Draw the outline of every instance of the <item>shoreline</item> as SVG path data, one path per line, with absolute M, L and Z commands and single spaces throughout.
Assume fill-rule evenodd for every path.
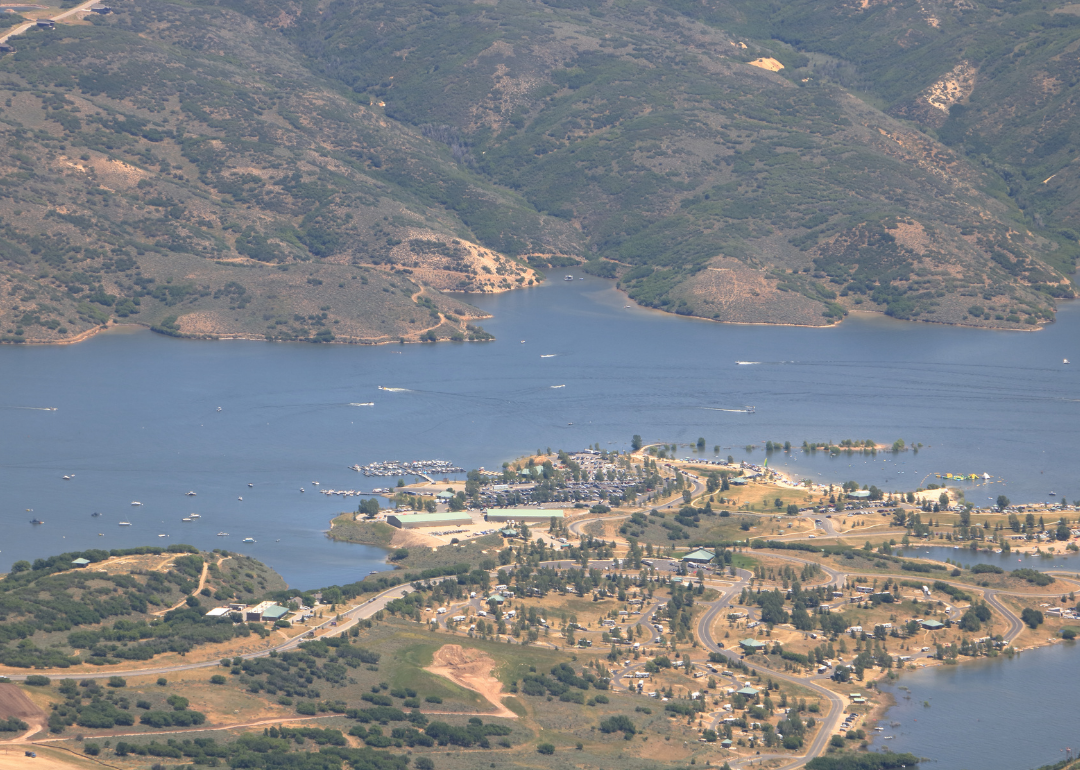
M 726 325 L 777 327 L 812 329 L 829 329 L 841 327 L 847 317 L 891 321 L 899 323 L 914 323 L 997 332 L 1037 332 L 1044 329 L 1056 320 L 1026 328 L 980 325 L 919 319 L 895 319 L 882 311 L 864 310 L 849 310 L 846 316 L 835 323 L 825 324 L 807 324 L 761 321 L 720 320 L 694 315 L 682 316 L 693 320 Z M 135 326 L 152 330 L 152 325 L 139 322 L 120 324 L 111 319 L 107 324 L 89 329 L 71 338 L 52 340 L 0 341 L 0 345 L 65 345 L 81 343 L 101 332 L 124 326 Z M 268 340 L 262 336 L 248 336 L 243 333 L 213 332 L 202 334 L 165 334 L 180 339 L 208 341 L 243 341 L 286 342 L 281 340 Z M 317 344 L 334 344 L 376 346 L 387 344 L 431 344 L 418 340 L 407 340 L 403 343 L 398 339 L 387 338 L 367 339 L 344 339 L 336 336 L 334 340 Z M 478 292 L 472 291 L 440 290 L 441 293 L 468 296 L 492 296 L 542 286 L 552 279 L 548 278 L 534 285 Z M 676 318 L 680 316 L 660 309 L 642 305 L 631 299 L 626 291 L 618 286 L 615 279 L 599 279 L 612 281 L 611 288 L 635 309 Z M 485 314 L 476 318 L 492 318 L 492 314 Z M 303 340 L 288 340 L 288 342 L 303 342 Z M 480 342 L 497 341 L 493 338 Z M 447 343 L 454 340 L 440 340 Z

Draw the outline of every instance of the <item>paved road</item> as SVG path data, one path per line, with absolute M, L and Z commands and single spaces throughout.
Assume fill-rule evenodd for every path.
M 102 0 L 88 0 L 75 7 L 51 17 L 54 22 L 60 21 L 80 12 L 89 10 L 93 5 L 97 5 Z M 30 21 L 13 28 L 0 37 L 0 43 L 6 43 L 10 38 L 23 33 L 27 30 L 36 25 L 36 21 Z
M 778 679 L 813 690 L 829 703 L 829 712 L 819 720 L 820 726 L 818 733 L 807 749 L 806 756 L 792 759 L 785 764 L 779 766 L 774 770 L 786 770 L 800 766 L 810 759 L 823 753 L 830 738 L 837 730 L 842 719 L 845 705 L 843 699 L 835 693 L 809 679 L 793 676 L 743 661 L 751 669 L 767 678 Z M 737 590 L 741 590 L 743 582 L 734 586 L 701 617 L 698 624 L 698 635 L 704 645 L 709 651 L 719 653 L 733 660 L 739 660 L 742 656 L 736 651 L 722 648 L 712 636 L 712 627 L 718 615 L 726 609 L 732 594 Z M 762 759 L 761 755 L 745 759 Z
M 582 526 L 595 522 L 611 521 L 629 518 L 630 513 L 614 514 L 579 519 L 568 526 L 568 531 L 573 535 L 581 537 L 587 534 L 581 531 Z M 704 493 L 706 487 L 695 474 L 682 473 L 691 483 L 691 500 Z M 679 508 L 686 504 L 681 493 L 667 503 L 657 506 L 651 506 L 650 510 L 654 508 L 659 511 L 664 511 Z
M 272 650 L 279 652 L 294 649 L 306 640 L 307 632 L 335 628 L 331 633 L 323 634 L 320 638 L 341 634 L 353 627 L 360 620 L 368 618 L 385 607 L 387 603 L 412 591 L 410 585 L 400 585 L 387 590 L 373 597 L 363 604 L 341 614 L 341 619 L 336 627 L 332 626 L 334 619 L 327 620 L 320 624 L 310 628 L 300 635 L 268 649 L 238 656 L 244 659 L 250 659 L 268 656 Z M 107 672 L 88 672 L 76 673 L 65 669 L 37 671 L 32 673 L 54 677 L 67 677 L 85 679 L 102 679 L 117 675 L 132 676 L 161 675 L 173 672 L 220 666 L 220 659 L 199 662 L 138 669 L 114 670 Z M 7 674 L 7 678 L 13 681 L 22 681 L 30 674 Z

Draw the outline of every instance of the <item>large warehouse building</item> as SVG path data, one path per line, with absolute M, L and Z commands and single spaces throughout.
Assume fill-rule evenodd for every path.
M 425 513 L 391 514 L 387 516 L 386 520 L 390 525 L 404 529 L 427 527 L 435 527 L 469 525 L 473 523 L 472 519 L 466 512 L 438 512 L 436 513 Z
M 558 509 L 517 508 L 507 508 L 503 509 L 489 509 L 485 511 L 487 522 L 506 522 L 511 521 L 528 523 L 532 522 L 545 523 L 554 518 L 561 520 L 565 518 L 564 510 Z

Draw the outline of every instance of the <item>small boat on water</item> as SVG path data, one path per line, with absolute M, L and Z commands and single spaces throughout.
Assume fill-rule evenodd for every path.
M 220 537 L 228 536 L 230 534 L 226 532 L 220 532 L 216 534 Z
M 244 500 L 243 499 L 242 496 L 238 497 L 239 502 L 240 501 Z
M 46 523 L 42 520 L 40 520 L 36 518 L 30 520 L 31 525 L 40 525 Z
M 134 501 L 130 504 L 133 506 L 140 506 L 144 505 L 142 503 L 137 501 Z
M 66 475 L 62 477 L 64 481 L 65 480 L 70 480 L 72 476 Z
M 197 493 L 193 491 L 188 491 L 188 492 L 184 494 L 187 496 L 196 496 Z
M 249 538 L 245 538 L 241 541 L 244 543 L 256 543 L 257 541 L 253 538 L 247 537 Z
M 218 406 L 216 410 L 217 412 L 221 412 L 222 411 L 222 407 Z
M 1056 496 L 1056 492 L 1052 491 L 1051 490 L 1048 494 L 1051 496 Z
M 253 484 L 252 483 L 248 483 L 248 485 L 246 485 L 250 488 L 253 488 Z
M 192 519 L 196 519 L 201 518 L 201 515 L 196 513 L 192 513 L 188 516 Z
M 120 522 L 119 521 L 118 526 L 131 526 L 131 523 L 129 522 Z
M 304 488 L 300 488 L 300 490 L 298 490 L 302 493 L 305 492 Z
M 163 534 L 159 534 L 158 537 L 161 538 L 167 537 L 169 535 Z
M 102 515 L 100 512 L 94 512 L 90 515 L 93 517 L 98 517 Z
M 193 520 L 189 517 L 185 517 L 181 519 L 184 522 L 190 522 Z
M 1063 364 L 1070 364 L 1070 361 L 1066 358 L 1064 359 L 1063 360 Z
M 572 281 L 574 280 L 574 276 L 572 275 L 566 275 L 564 278 L 565 281 Z

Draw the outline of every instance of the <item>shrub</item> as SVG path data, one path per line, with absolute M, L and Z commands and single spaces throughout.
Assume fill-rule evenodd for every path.
M 555 746 L 550 743 L 540 743 L 537 747 L 538 753 L 546 755 L 551 755 L 555 753 Z
M 119 676 L 113 676 L 108 679 L 107 686 L 114 688 L 121 688 L 126 687 L 126 680 Z
M 297 713 L 303 715 L 313 716 L 317 714 L 316 704 L 312 702 L 299 702 L 296 706 Z
M 616 715 L 601 721 L 600 726 L 601 733 L 611 733 L 620 731 L 630 737 L 636 733 L 636 729 L 631 720 L 624 715 Z
M 28 675 L 25 680 L 25 684 L 32 686 L 48 686 L 51 682 L 49 677 L 41 675 Z
M 417 770 L 434 770 L 434 763 L 429 757 L 417 757 L 413 763 L 413 767 Z
M 209 680 L 211 684 L 222 685 L 226 683 L 226 677 L 222 675 L 213 675 Z

